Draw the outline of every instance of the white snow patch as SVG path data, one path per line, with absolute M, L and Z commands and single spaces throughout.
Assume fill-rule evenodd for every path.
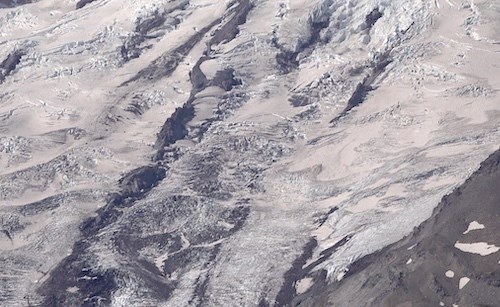
M 439 305 L 440 306 L 445 306 L 444 302 L 440 302 Z
M 408 265 L 412 263 L 412 258 L 409 258 L 407 262 L 405 263 Z
M 166 253 L 156 258 L 155 257 L 154 263 L 155 261 L 155 266 L 161 271 L 159 272 L 163 272 L 164 268 L 164 263 L 168 258 L 170 255 L 167 251 Z
M 494 245 L 491 245 L 484 242 L 470 243 L 461 243 L 457 241 L 454 246 L 458 249 L 464 252 L 472 253 L 477 254 L 484 256 L 492 254 L 498 252 L 500 248 Z
M 418 244 L 415 244 L 407 248 L 407 250 L 411 250 Z
M 462 277 L 459 282 L 459 288 L 460 290 L 464 288 L 468 283 L 470 280 L 470 278 L 466 277 Z
M 297 294 L 302 294 L 306 292 L 313 284 L 313 279 L 308 277 L 306 278 L 304 278 L 297 282 L 295 286 Z
M 345 275 L 349 270 L 348 268 L 344 268 L 344 269 L 340 271 L 340 272 L 337 276 L 337 281 L 341 281 Z
M 454 272 L 450 270 L 449 269 L 446 273 L 445 271 L 445 276 L 449 278 L 453 278 L 454 276 Z
M 484 229 L 485 227 L 485 225 L 478 223 L 480 222 L 474 221 L 470 223 L 467 229 L 463 234 L 466 234 L 470 232 L 470 231 Z
M 79 291 L 79 288 L 75 286 L 73 287 L 68 287 L 66 290 L 66 291 L 71 293 L 75 293 Z

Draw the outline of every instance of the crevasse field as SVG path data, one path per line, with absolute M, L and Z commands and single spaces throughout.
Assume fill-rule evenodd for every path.
M 473 174 L 500 143 L 500 0 L 415 0 L 169 0 L 76 0 L 1 1 L 0 21 L 0 306 L 294 306 L 315 289 L 341 283 L 354 262 L 404 238 L 429 217 L 440 201 Z M 454 253 L 475 251 L 498 258 L 496 242 L 483 242 L 491 247 L 456 241 Z

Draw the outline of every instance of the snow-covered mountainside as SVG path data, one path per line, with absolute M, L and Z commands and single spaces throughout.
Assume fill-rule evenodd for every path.
M 67 0 L 1 1 L 0 6 L 0 289 L 0 306 L 284 306 L 299 304 L 319 288 L 328 293 L 347 277 L 351 264 L 398 241 L 431 216 L 442 197 L 461 185 L 500 144 L 500 0 L 491 0 L 111 0 Z

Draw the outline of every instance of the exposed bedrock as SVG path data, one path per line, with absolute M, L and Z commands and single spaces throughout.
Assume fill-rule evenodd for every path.
M 14 72 L 17 66 L 20 62 L 22 58 L 26 53 L 25 51 L 21 50 L 16 50 L 12 52 L 0 63 L 0 84 L 4 82 L 7 77 L 12 73 Z
M 91 3 L 95 1 L 96 0 L 79 0 L 76 4 L 76 9 L 80 9 Z

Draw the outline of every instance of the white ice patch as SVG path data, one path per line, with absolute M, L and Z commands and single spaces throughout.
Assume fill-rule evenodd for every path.
M 337 279 L 337 281 L 341 281 L 344 278 L 345 274 L 350 270 L 347 268 L 345 268 L 341 270 L 339 274 L 338 272 Z
M 470 278 L 466 277 L 462 277 L 459 282 L 459 288 L 460 290 L 464 288 L 468 283 L 470 280 Z
M 306 292 L 313 284 L 314 283 L 312 278 L 307 277 L 307 278 L 302 279 L 296 283 L 295 287 L 296 289 L 297 294 L 302 294 Z
M 449 278 L 453 278 L 454 276 L 454 272 L 450 270 L 449 269 L 446 273 L 445 271 L 445 276 Z
M 412 258 L 409 258 L 407 262 L 405 263 L 408 265 L 412 263 Z
M 77 287 L 68 287 L 66 290 L 66 291 L 71 293 L 75 293 L 79 291 L 79 288 Z
M 500 248 L 494 245 L 491 245 L 484 242 L 470 243 L 461 243 L 457 241 L 454 246 L 458 249 L 464 252 L 472 253 L 477 254 L 484 256 L 492 254 L 498 252 Z
M 164 263 L 168 258 L 171 255 L 167 252 L 159 257 L 155 258 L 155 265 L 161 273 L 162 272 L 164 271 Z
M 485 225 L 481 224 L 476 221 L 474 221 L 470 223 L 467 229 L 463 234 L 466 234 L 470 232 L 470 231 L 484 229 L 485 227 Z

